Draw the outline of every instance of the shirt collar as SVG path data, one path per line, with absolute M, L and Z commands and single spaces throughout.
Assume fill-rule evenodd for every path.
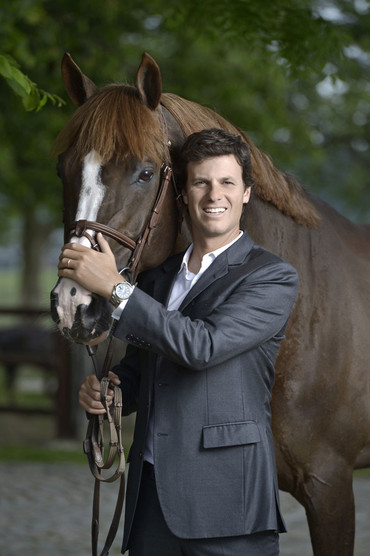
M 240 231 L 238 236 L 233 240 L 227 244 L 211 252 L 205 254 L 202 259 L 200 273 L 202 272 L 204 266 L 208 267 L 219 255 L 227 249 L 233 244 L 240 239 L 243 234 L 243 231 Z M 189 273 L 188 266 L 190 257 L 193 249 L 193 243 L 191 243 L 187 249 L 183 257 L 182 262 L 178 274 L 185 272 L 186 277 Z

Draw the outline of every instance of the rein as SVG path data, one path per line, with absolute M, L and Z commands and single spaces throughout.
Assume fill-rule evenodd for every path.
M 96 354 L 96 348 L 86 345 L 88 353 L 92 358 L 96 375 L 100 382 L 100 395 L 101 401 L 106 411 L 106 415 L 89 415 L 89 422 L 85 439 L 83 445 L 84 452 L 87 456 L 91 472 L 95 478 L 91 534 L 92 542 L 92 556 L 98 556 L 100 488 L 100 482 L 112 482 L 119 478 L 120 485 L 113 517 L 103 549 L 99 556 L 107 556 L 117 532 L 122 511 L 125 494 L 125 456 L 122 441 L 121 421 L 122 417 L 122 392 L 119 387 L 111 385 L 108 376 L 111 364 L 115 339 L 111 331 L 109 343 L 101 373 L 99 369 Z M 80 220 L 73 222 L 69 229 L 69 236 L 86 237 L 89 241 L 93 249 L 100 249 L 94 238 L 89 232 L 99 232 L 113 239 L 132 252 L 127 265 L 121 272 L 125 272 L 131 285 L 135 282 L 138 271 L 138 266 L 145 246 L 150 244 L 152 235 L 158 224 L 169 183 L 172 181 L 179 213 L 179 227 L 181 223 L 181 197 L 178 193 L 169 163 L 164 163 L 161 168 L 161 178 L 156 198 L 145 228 L 137 241 L 106 225 L 96 222 L 85 220 Z M 108 456 L 104 460 L 104 424 L 107 420 L 109 428 L 109 449 Z M 116 469 L 107 479 L 102 476 L 102 470 L 110 469 L 118 457 L 118 463 Z M 113 401 L 110 408 L 107 402 L 107 391 L 110 386 L 114 391 Z M 167 141 L 166 149 L 167 161 L 169 160 L 168 146 L 171 141 Z
M 96 355 L 96 349 L 87 346 L 88 353 L 92 358 L 96 375 L 100 381 L 100 399 L 106 411 L 106 415 L 89 415 L 89 422 L 83 446 L 84 452 L 87 456 L 90 469 L 95 479 L 94 488 L 91 532 L 92 548 L 92 556 L 98 556 L 99 517 L 100 495 L 100 482 L 112 482 L 120 478 L 120 485 L 115 508 L 112 520 L 103 549 L 99 556 L 107 556 L 117 532 L 122 511 L 125 494 L 125 457 L 122 439 L 122 428 L 121 424 L 122 414 L 122 392 L 119 387 L 111 385 L 108 376 L 113 354 L 114 339 L 111 335 L 101 374 L 99 370 Z M 104 459 L 104 424 L 106 420 L 109 427 L 109 449 L 108 456 Z M 102 470 L 110 469 L 118 457 L 118 462 L 115 471 L 105 479 L 102 474 Z M 114 391 L 112 404 L 113 412 L 107 402 L 107 391 L 110 386 Z

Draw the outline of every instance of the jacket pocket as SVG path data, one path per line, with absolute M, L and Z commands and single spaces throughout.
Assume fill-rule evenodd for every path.
M 222 424 L 203 426 L 203 447 L 204 449 L 221 447 L 234 446 L 261 442 L 260 433 L 257 424 L 253 421 L 245 421 Z

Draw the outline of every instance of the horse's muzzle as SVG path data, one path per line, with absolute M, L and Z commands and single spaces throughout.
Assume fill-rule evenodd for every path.
M 57 324 L 60 331 L 67 340 L 77 343 L 90 344 L 98 343 L 104 340 L 108 334 L 111 327 L 112 320 L 111 316 L 112 308 L 108 301 L 102 297 L 92 294 L 89 298 L 89 303 L 80 303 L 75 305 L 63 306 L 61 303 L 61 297 L 57 291 L 60 281 L 51 292 L 51 314 L 53 321 Z

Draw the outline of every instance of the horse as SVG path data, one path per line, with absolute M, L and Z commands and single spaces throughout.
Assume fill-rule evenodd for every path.
M 67 92 L 78 108 L 57 138 L 58 170 L 64 186 L 64 221 L 67 238 L 93 246 L 96 230 L 107 234 L 119 268 L 129 268 L 133 278 L 141 271 L 159 264 L 170 254 L 183 248 L 190 241 L 186 219 L 180 234 L 175 180 L 163 191 L 163 168 L 173 163 L 186 136 L 201 129 L 218 127 L 240 135 L 250 146 L 255 184 L 252 198 L 243 215 L 241 225 L 255 241 L 291 263 L 298 271 L 300 283 L 298 297 L 276 362 L 276 380 L 272 400 L 272 423 L 280 488 L 290 494 L 305 507 L 314 554 L 318 556 L 353 555 L 355 511 L 352 483 L 353 470 L 370 466 L 370 436 L 369 371 L 370 349 L 370 226 L 355 225 L 318 197 L 308 192 L 290 175 L 277 169 L 268 155 L 259 150 L 243 131 L 210 109 L 171 93 L 163 93 L 160 68 L 152 57 L 144 53 L 136 75 L 136 85 L 110 84 L 100 90 L 81 70 L 67 53 L 62 60 L 62 73 Z M 74 342 L 92 344 L 100 342 L 108 336 L 111 319 L 111 307 L 109 303 L 67 279 L 61 279 L 51 293 L 53 318 L 64 336 Z M 161 208 L 156 209 L 160 188 Z

